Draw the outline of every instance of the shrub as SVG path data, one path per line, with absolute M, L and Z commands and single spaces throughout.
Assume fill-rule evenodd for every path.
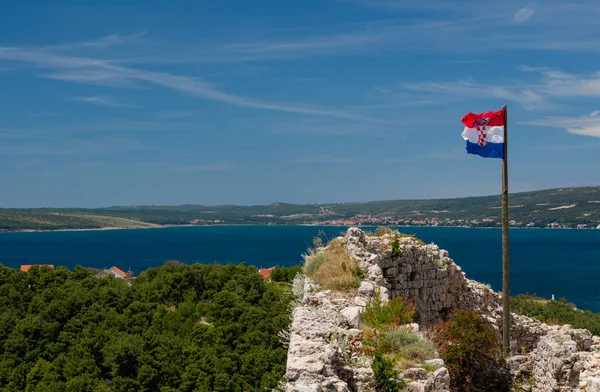
M 436 358 L 437 348 L 435 344 L 431 341 L 418 334 L 404 328 L 394 327 L 380 331 L 376 344 L 378 350 L 385 354 L 393 354 L 398 360 L 403 359 L 411 363 L 424 361 L 424 360 Z
M 379 353 L 385 355 L 394 361 L 397 368 L 405 368 L 412 367 L 423 362 L 424 360 L 437 358 L 437 348 L 435 343 L 419 334 L 401 327 L 393 326 L 378 330 L 368 327 L 364 327 L 363 340 L 363 348 L 366 353 Z
M 272 270 L 270 275 L 271 281 L 276 282 L 280 282 L 291 283 L 295 276 L 302 271 L 302 267 L 298 265 L 296 266 L 287 267 L 277 266 Z
M 396 235 L 391 245 L 392 250 L 391 255 L 391 257 L 394 258 L 402 256 L 402 253 L 399 248 L 399 243 L 398 236 Z
M 415 343 L 420 341 L 420 336 L 411 331 L 404 328 L 399 328 L 391 328 L 382 332 L 379 341 L 379 348 L 385 353 L 389 353 L 400 350 L 404 347 Z
M 595 335 L 600 334 L 600 314 L 592 312 L 588 310 L 584 311 L 579 310 L 562 298 L 557 301 L 550 301 L 534 296 L 519 295 L 511 299 L 511 311 L 534 318 L 546 323 L 553 324 L 569 324 L 576 328 L 582 328 L 587 329 Z
M 304 267 L 304 274 L 307 276 L 312 277 L 319 268 L 323 264 L 327 261 L 327 256 L 324 252 L 320 252 L 309 256 L 306 259 Z
M 473 376 L 501 354 L 500 344 L 496 332 L 486 322 L 482 316 L 472 311 L 460 310 L 453 313 L 449 321 L 438 323 L 434 328 L 434 340 L 440 348 L 440 355 L 444 360 L 451 376 L 451 386 L 459 391 L 468 391 L 470 387 Z
M 397 231 L 392 229 L 389 227 L 381 226 L 379 227 L 378 227 L 374 234 L 376 236 L 382 236 L 388 234 L 393 234 Z
M 397 392 L 406 387 L 404 380 L 399 381 L 395 379 L 399 373 L 396 369 L 395 371 L 394 363 L 390 360 L 384 357 L 381 353 L 377 353 L 374 358 L 372 365 L 372 368 L 374 373 L 375 391 L 378 392 Z
M 395 297 L 386 303 L 382 302 L 377 294 L 374 299 L 367 304 L 361 317 L 363 323 L 374 328 L 380 328 L 395 325 L 401 325 L 413 322 L 415 314 L 415 307 L 411 303 L 407 303 L 406 298 L 399 296 Z
M 366 275 L 362 268 L 358 265 L 352 271 L 353 276 L 354 276 L 362 280 L 366 277 Z
M 299 273 L 294 276 L 292 283 L 292 290 L 291 288 L 292 293 L 296 298 L 298 301 L 302 301 L 304 296 L 304 288 L 305 278 L 304 274 L 300 273 Z
M 357 289 L 360 285 L 361 278 L 356 275 L 356 269 L 359 268 L 357 261 L 349 256 L 343 244 L 338 240 L 332 240 L 325 250 L 307 256 L 304 268 L 304 273 L 324 288 L 341 291 L 349 291 L 353 289 Z

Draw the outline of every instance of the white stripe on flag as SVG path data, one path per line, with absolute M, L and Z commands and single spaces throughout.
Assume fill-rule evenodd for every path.
M 486 139 L 487 143 L 504 143 L 504 126 L 494 126 L 492 127 L 486 127 L 484 132 L 487 136 Z M 479 136 L 482 132 L 477 130 L 477 128 L 471 128 L 465 127 L 461 135 L 464 139 L 476 144 L 479 142 Z

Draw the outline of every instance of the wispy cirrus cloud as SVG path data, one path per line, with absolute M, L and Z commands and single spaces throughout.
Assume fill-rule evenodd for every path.
M 98 48 L 111 48 L 117 46 L 122 46 L 141 43 L 146 35 L 146 32 L 142 32 L 131 35 L 112 34 L 95 39 L 64 44 L 46 46 L 41 49 L 48 51 L 70 51 L 75 49 Z
M 600 5 L 594 0 L 583 0 L 576 2 L 567 2 L 560 0 L 550 0 L 544 1 L 543 7 L 523 6 L 523 0 L 508 0 L 500 2 L 457 1 L 435 0 L 424 1 L 414 0 L 337 0 L 360 7 L 383 10 L 394 16 L 401 15 L 402 19 L 399 23 L 416 27 L 423 26 L 427 23 L 417 15 L 427 14 L 426 20 L 447 21 L 458 20 L 467 15 L 482 15 L 491 16 L 484 28 L 478 23 L 468 23 L 461 26 L 448 26 L 437 29 L 424 29 L 420 34 L 411 36 L 412 43 L 402 42 L 402 37 L 390 35 L 387 42 L 388 51 L 397 49 L 392 43 L 401 43 L 404 49 L 414 49 L 420 46 L 445 52 L 469 52 L 475 44 L 479 53 L 489 52 L 496 53 L 500 50 L 523 49 L 561 51 L 600 51 L 600 42 L 595 38 L 600 31 L 600 27 L 596 22 L 600 14 Z
M 586 143 L 584 144 L 580 144 L 558 145 L 540 145 L 535 148 L 539 150 L 556 151 L 578 150 L 595 149 L 600 148 L 600 144 L 594 144 Z
M 112 107 L 125 108 L 140 108 L 141 106 L 128 103 L 124 102 L 121 100 L 116 98 L 105 96 L 88 96 L 86 97 L 75 97 L 71 99 L 74 101 L 88 103 L 100 106 Z
M 513 18 L 514 21 L 518 23 L 522 23 L 526 21 L 532 17 L 535 12 L 535 10 L 529 6 L 527 6 L 518 10 L 515 14 Z
M 44 160 L 40 158 L 36 158 L 34 159 L 28 160 L 21 163 L 17 166 L 21 169 L 24 169 L 39 165 L 43 163 L 45 161 Z
M 403 83 L 400 88 L 422 93 L 428 93 L 438 95 L 446 95 L 455 98 L 471 98 L 482 93 L 482 88 L 480 84 L 470 81 L 459 81 L 457 82 L 437 82 L 415 83 Z M 507 85 L 503 86 L 499 85 L 491 86 L 487 85 L 484 90 L 487 98 L 495 98 L 518 103 L 525 108 L 532 110 L 540 107 L 547 106 L 546 100 L 535 91 L 525 86 L 511 85 Z
M 264 127 L 266 131 L 273 134 L 295 136 L 302 138 L 308 135 L 317 135 L 335 137 L 357 137 L 369 135 L 371 137 L 384 137 L 396 129 L 398 124 L 392 125 L 383 124 L 375 126 L 371 124 L 346 121 L 324 119 L 320 120 L 310 120 L 305 120 L 290 122 L 276 122 Z
M 600 137 L 600 111 L 594 111 L 588 115 L 571 117 L 548 117 L 536 120 L 522 122 L 522 124 L 531 125 L 554 128 L 561 128 L 573 134 L 596 137 Z
M 594 0 L 583 0 L 575 4 L 556 0 L 547 0 L 542 8 L 524 7 L 521 0 L 508 0 L 499 4 L 467 1 L 450 2 L 445 0 L 420 1 L 346 0 L 359 7 L 379 8 L 391 11 L 390 17 L 356 22 L 342 22 L 283 29 L 245 30 L 237 36 L 261 37 L 243 40 L 216 36 L 213 40 L 198 42 L 170 42 L 142 33 L 126 36 L 115 34 L 93 40 L 40 47 L 36 49 L 47 54 L 73 55 L 77 57 L 92 57 L 114 65 L 186 63 L 225 63 L 288 60 L 317 56 L 362 55 L 377 55 L 405 50 L 470 53 L 475 44 L 479 53 L 518 49 L 573 51 L 600 51 L 600 42 L 595 38 L 600 31 L 597 20 L 600 15 L 600 7 Z M 106 71 L 95 70 L 91 73 L 69 74 L 73 79 L 106 78 Z M 427 14 L 427 18 L 410 16 L 413 11 Z M 62 75 L 64 81 L 70 76 Z
M 284 29 L 261 28 L 242 31 L 235 37 L 258 37 L 246 39 L 216 36 L 209 41 L 171 42 L 143 33 L 128 35 L 113 34 L 93 40 L 40 47 L 36 49 L 47 54 L 73 55 L 77 57 L 93 57 L 114 65 L 186 63 L 214 63 L 255 62 L 275 60 L 293 60 L 312 56 L 361 55 L 374 55 L 405 50 L 470 53 L 475 45 L 480 53 L 517 49 L 564 51 L 600 51 L 600 42 L 596 38 L 600 30 L 597 20 L 600 15 L 600 5 L 594 0 L 581 0 L 576 3 L 559 0 L 546 0 L 543 7 L 523 6 L 522 0 L 507 0 L 500 3 L 436 0 L 427 1 L 409 0 L 338 0 L 359 7 L 376 8 L 389 11 L 389 17 L 359 21 L 331 23 L 319 25 L 313 24 Z M 78 74 L 79 78 L 100 78 L 99 69 L 92 74 Z
M 551 108 L 572 98 L 591 97 L 600 97 L 600 72 L 584 75 L 572 74 L 546 67 L 538 67 L 522 66 L 518 68 L 523 72 L 536 73 L 541 77 L 536 81 L 514 81 L 510 84 L 485 85 L 485 94 L 487 98 L 494 98 L 516 103 L 528 110 Z M 470 80 L 442 82 L 403 83 L 392 87 L 401 93 L 407 90 L 425 94 L 425 99 L 438 96 L 448 96 L 454 99 L 469 99 L 482 93 L 482 84 Z
M 332 117 L 366 121 L 379 122 L 379 120 L 341 110 L 316 107 L 306 105 L 264 101 L 259 99 L 245 97 L 227 93 L 219 89 L 213 84 L 193 77 L 162 72 L 151 71 L 116 65 L 110 61 L 92 58 L 64 56 L 42 50 L 0 47 L 0 59 L 36 64 L 37 66 L 55 70 L 55 73 L 40 75 L 44 77 L 80 83 L 113 86 L 128 86 L 141 82 L 165 88 L 209 100 L 237 106 L 283 112 Z
M 137 138 L 110 135 L 89 137 L 90 135 L 69 137 L 61 136 L 55 136 L 46 130 L 0 129 L 0 139 L 4 139 L 0 145 L 0 153 L 5 155 L 28 156 L 42 157 L 46 156 L 111 155 L 126 152 L 141 151 L 153 149 L 154 147 Z

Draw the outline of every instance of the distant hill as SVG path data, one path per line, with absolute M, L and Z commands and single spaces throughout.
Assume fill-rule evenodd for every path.
M 119 206 L 95 209 L 0 209 L 0 230 L 8 231 L 25 230 L 90 229 L 118 227 L 155 227 L 159 225 L 208 224 L 397 224 L 487 227 L 495 227 L 500 223 L 501 200 L 499 196 L 493 196 L 422 200 L 392 200 L 384 201 L 301 205 L 282 203 L 274 203 L 267 206 L 242 206 L 228 205 L 214 206 L 192 205 L 170 206 Z M 597 227 L 600 223 L 600 186 L 553 189 L 510 194 L 510 216 L 513 226 L 546 227 L 550 225 L 564 227 Z

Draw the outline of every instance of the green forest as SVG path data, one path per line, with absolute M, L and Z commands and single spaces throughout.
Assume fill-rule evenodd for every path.
M 265 282 L 255 267 L 242 265 L 185 265 L 174 262 L 145 271 L 132 283 L 112 278 L 96 279 L 83 267 L 76 267 L 72 272 L 62 266 L 53 271 L 46 267 L 32 268 L 26 273 L 0 265 L 0 391 L 86 392 L 117 391 L 123 392 L 152 391 L 174 392 L 179 391 L 262 391 L 276 387 L 284 375 L 287 351 L 277 335 L 290 324 L 289 306 L 290 296 L 286 293 L 284 284 Z

